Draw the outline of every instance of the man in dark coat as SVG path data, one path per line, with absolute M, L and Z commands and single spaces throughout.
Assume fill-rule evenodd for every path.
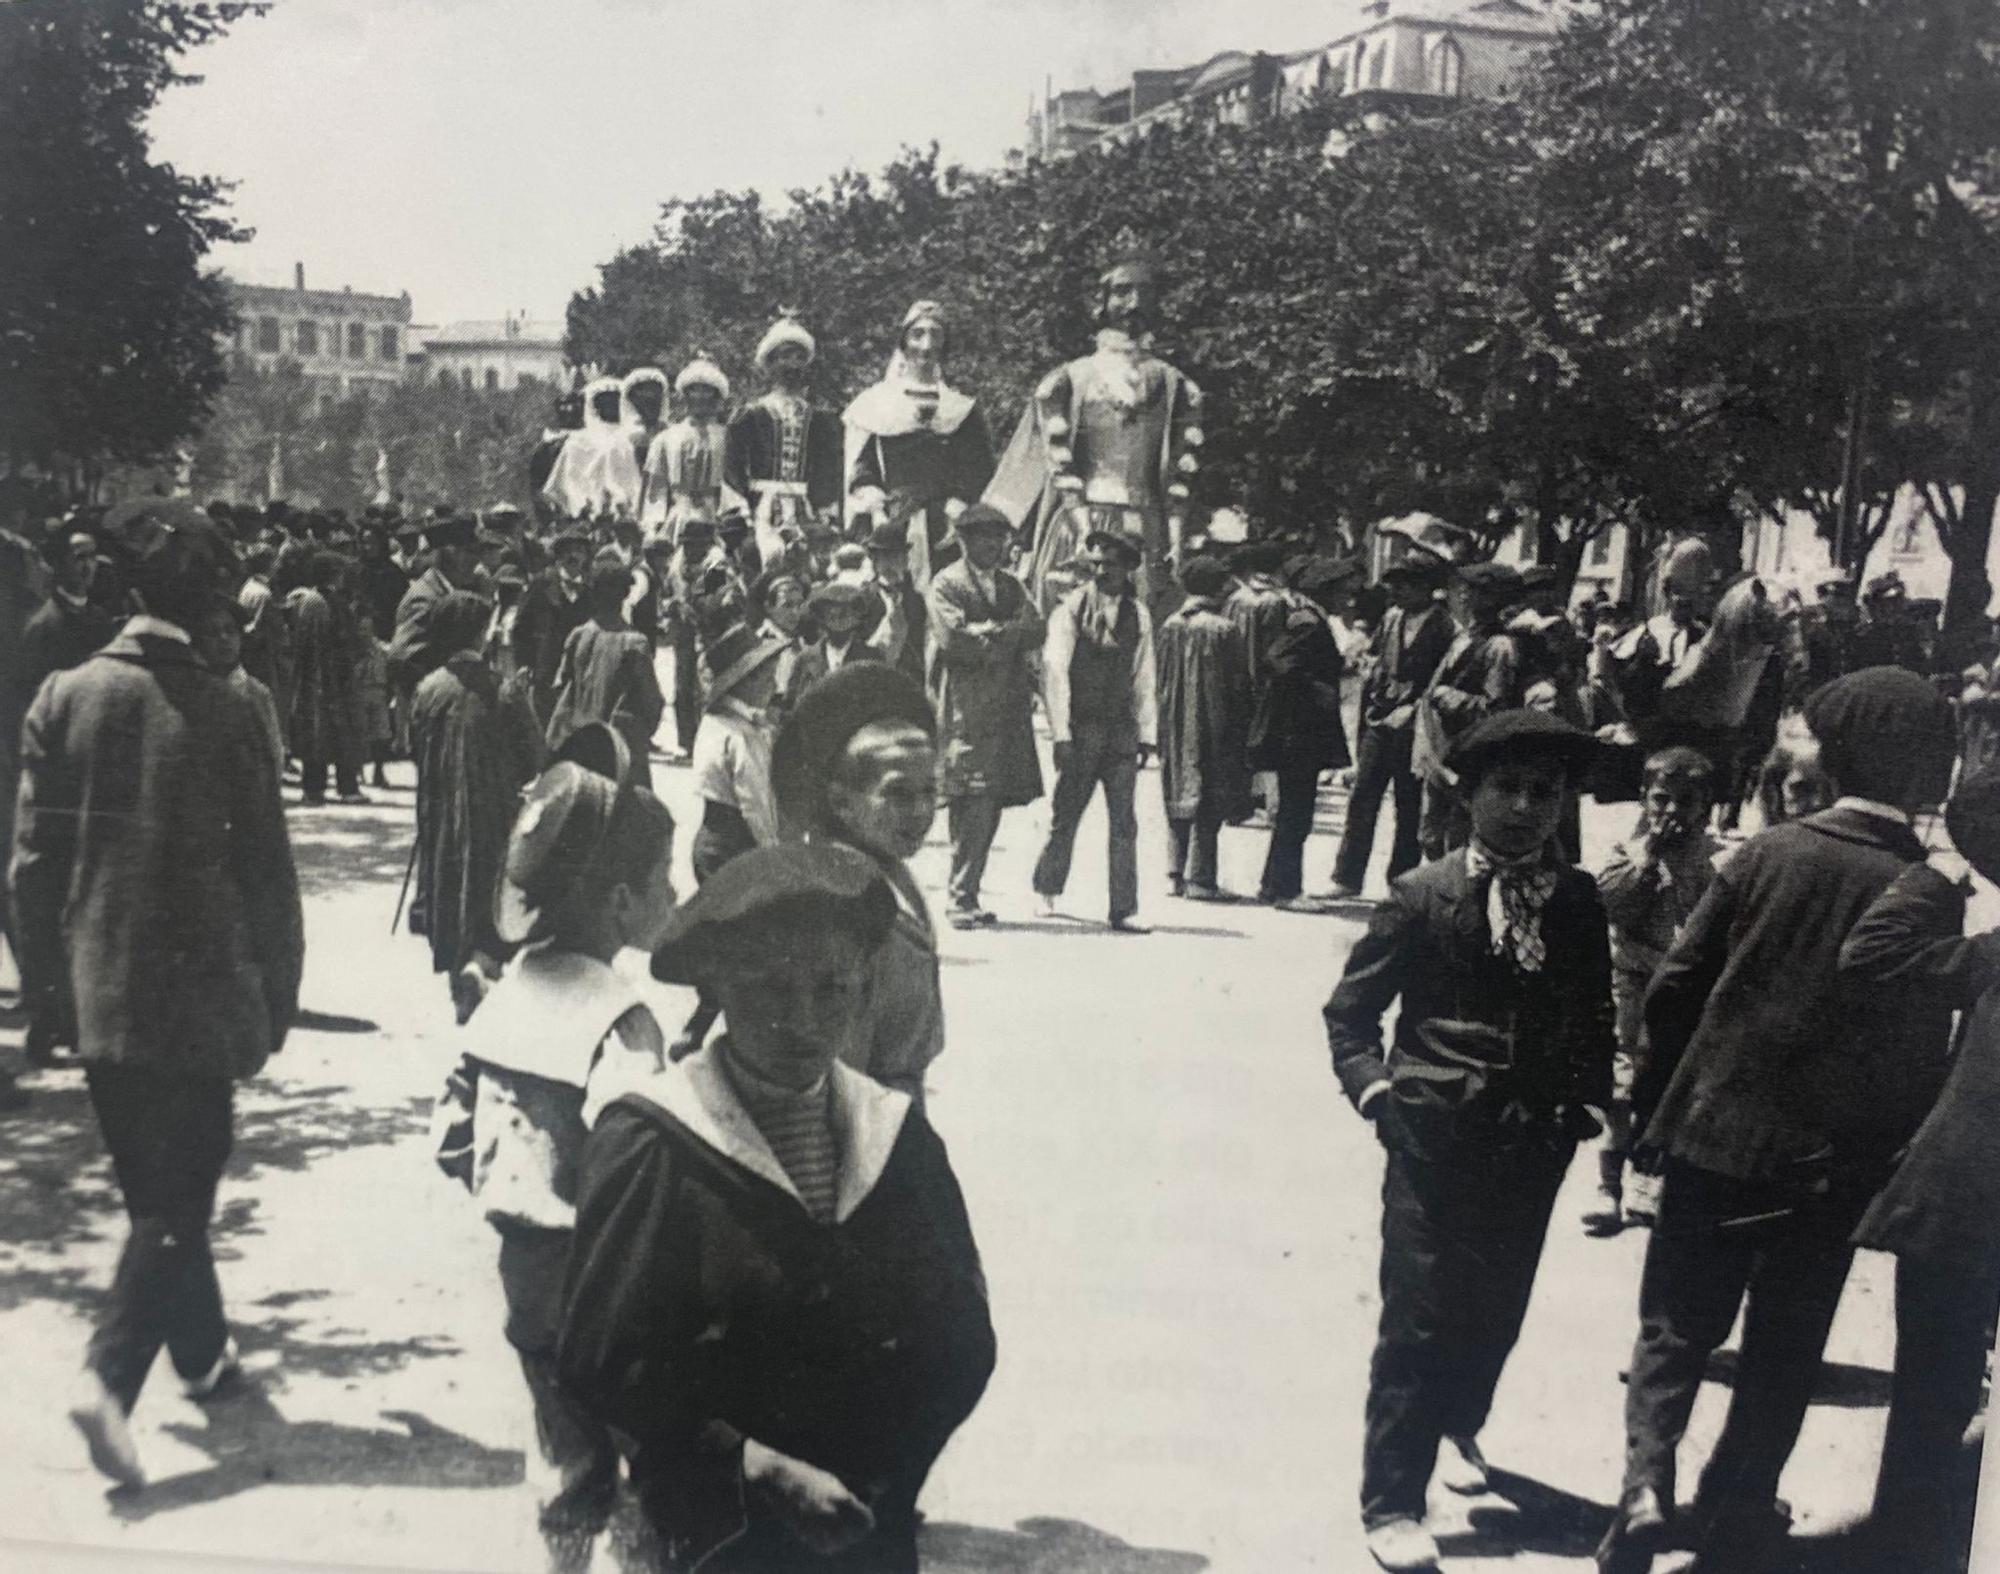
M 123 1485 L 144 1479 L 126 1421 L 162 1344 L 192 1396 L 213 1394 L 236 1365 L 207 1236 L 217 1187 L 231 1145 L 232 1083 L 254 1075 L 282 1044 L 296 1008 L 303 950 L 301 906 L 272 757 L 250 699 L 199 664 L 188 633 L 227 598 L 234 557 L 213 526 L 137 514 L 116 535 L 148 612 L 131 620 L 104 651 L 46 683 L 27 716 L 12 878 L 24 992 L 38 1011 L 64 1000 L 73 1008 L 89 1094 L 129 1213 L 129 1235 L 70 1410 L 98 1469 Z
M 1888 1424 L 1870 1525 L 1878 1547 L 1906 1567 L 1959 1567 L 1965 1562 L 1973 1491 L 1960 1442 L 1978 1411 L 2000 1290 L 2000 1128 L 1992 1118 L 2000 1095 L 2000 930 L 1962 936 L 1966 889 L 1926 863 L 1905 868 L 1848 933 L 1839 957 L 1843 983 L 1868 993 L 1901 998 L 1907 1011 L 1952 1008 L 1964 1011 L 1946 1082 L 1937 1102 L 1854 1234 L 1855 1245 L 1896 1255 L 1896 1350 Z M 1962 779 L 1945 815 L 1953 846 L 1989 882 L 2000 875 L 2000 769 Z
M 1418 837 L 1424 858 L 1432 860 L 1465 843 L 1462 801 L 1443 762 L 1454 739 L 1484 717 L 1522 704 L 1525 688 L 1521 653 L 1516 639 L 1502 628 L 1502 614 L 1517 593 L 1519 582 L 1514 570 L 1498 563 L 1478 562 L 1456 568 L 1446 593 L 1456 633 L 1418 702 L 1412 766 L 1425 785 Z
M 533 576 L 525 589 L 512 631 L 512 655 L 517 666 L 527 677 L 529 698 L 537 720 L 546 726 L 553 716 L 561 658 L 571 634 L 590 616 L 585 591 L 591 553 L 589 532 L 581 525 L 570 525 L 554 538 L 550 562 Z
M 1383 570 L 1382 583 L 1393 600 L 1377 635 L 1361 696 L 1358 759 L 1330 893 L 1334 901 L 1360 897 L 1373 851 L 1377 819 L 1384 795 L 1394 792 L 1394 833 L 1387 875 L 1391 882 L 1418 863 L 1422 784 L 1411 763 L 1417 705 L 1454 638 L 1450 612 L 1435 596 L 1448 567 L 1442 558 L 1415 549 Z
M 26 698 L 31 700 L 49 674 L 78 666 L 109 641 L 116 629 L 112 618 L 90 600 L 90 588 L 98 566 L 96 539 L 86 530 L 63 527 L 44 542 L 44 553 L 54 578 L 49 599 L 29 621 L 22 635 L 21 680 Z
M 1461 1493 L 1484 1490 L 1487 1471 L 1476 1441 L 1527 1310 L 1549 1219 L 1575 1147 L 1610 1098 L 1614 1044 L 1608 927 L 1593 879 L 1562 861 L 1554 845 L 1564 795 L 1592 755 L 1591 737 L 1551 714 L 1513 709 L 1487 718 L 1464 733 L 1447 761 L 1468 800 L 1469 845 L 1397 879 L 1353 950 L 1324 1014 L 1334 1068 L 1344 1091 L 1387 1149 L 1382 1228 L 1382 1310 L 1367 1403 L 1361 1508 L 1372 1554 L 1389 1571 L 1436 1571 L 1438 1549 L 1424 1526 L 1427 1490 L 1444 1443 L 1444 1485 Z M 1394 1047 L 1384 1055 L 1381 1018 L 1399 1000 Z
M 359 606 L 369 614 L 377 631 L 386 635 L 396 630 L 402 600 L 410 585 L 410 578 L 390 555 L 388 529 L 386 522 L 377 522 L 364 529 L 360 539 L 359 568 Z
M 410 908 L 409 930 L 428 939 L 434 971 L 446 974 L 460 1022 L 466 1019 L 510 952 L 495 929 L 494 899 L 521 786 L 538 774 L 544 757 L 539 729 L 520 686 L 505 687 L 477 652 L 489 619 L 485 603 L 466 592 L 453 592 L 435 609 L 430 635 L 445 652 L 443 663 L 419 685 L 412 707 L 412 746 L 417 768 L 415 887 Z
M 868 642 L 868 635 L 883 612 L 883 603 L 870 586 L 843 581 L 820 584 L 810 595 L 807 608 L 808 620 L 820 630 L 821 638 L 806 645 L 799 653 L 786 683 L 790 694 L 795 696 L 851 662 L 882 662 L 882 654 Z
M 410 693 L 452 653 L 440 642 L 434 627 L 438 607 L 447 596 L 472 584 L 474 530 L 471 519 L 461 516 L 445 516 L 434 521 L 424 529 L 423 540 L 431 560 L 427 570 L 412 583 L 399 602 L 389 656 L 391 678 L 401 693 Z
M 1143 558 L 1138 541 L 1113 530 L 1099 529 L 1085 536 L 1086 583 L 1064 596 L 1050 612 L 1042 662 L 1044 707 L 1051 733 L 1056 775 L 1048 839 L 1034 869 L 1033 882 L 1045 916 L 1055 916 L 1055 902 L 1066 886 L 1078 824 L 1101 784 L 1105 798 L 1109 865 L 1109 925 L 1116 931 L 1145 932 L 1135 919 L 1138 904 L 1136 790 L 1138 771 L 1157 746 L 1158 707 L 1153 628 L 1149 614 L 1134 592 L 1134 575 Z
M 1039 799 L 1042 783 L 1032 726 L 1035 657 L 1042 643 L 1043 621 L 1019 580 L 1002 567 L 1012 529 L 999 511 L 981 503 L 963 511 L 954 525 L 964 555 L 933 578 L 927 597 L 929 636 L 926 686 L 940 719 L 940 796 L 946 803 L 952 852 L 947 922 L 960 929 L 992 924 L 997 920 L 979 905 L 980 886 L 1002 810 Z
M 893 513 L 874 527 L 866 543 L 875 575 L 875 591 L 883 606 L 882 615 L 867 639 L 888 663 L 922 684 L 928 624 L 924 593 L 912 579 L 907 520 L 898 521 Z
M 1169 834 L 1169 893 L 1200 901 L 1231 900 L 1219 887 L 1218 844 L 1221 825 L 1245 820 L 1251 811 L 1251 782 L 1247 755 L 1250 714 L 1250 666 L 1244 629 L 1223 610 L 1231 576 L 1218 560 L 1198 555 L 1180 567 L 1184 603 L 1159 626 L 1156 652 L 1162 789 Z
M 1320 774 L 1345 768 L 1351 761 L 1341 709 L 1345 665 L 1326 619 L 1350 606 L 1362 565 L 1351 559 L 1309 559 L 1300 569 L 1293 590 L 1305 603 L 1289 606 L 1283 626 L 1267 640 L 1262 652 L 1263 686 L 1255 702 L 1248 742 L 1248 762 L 1253 770 L 1272 772 L 1277 790 L 1266 860 L 1260 882 L 1259 899 L 1289 911 L 1318 912 L 1321 904 L 1303 898 L 1303 851 L 1312 831 Z
M 1784 1532 L 1775 1489 L 1801 1425 L 1851 1260 L 1850 1235 L 1934 1100 L 1945 1072 L 1949 1006 L 1860 988 L 1838 968 L 1841 946 L 1861 915 L 1905 868 L 1924 859 L 1909 814 L 1941 797 L 1956 747 L 1951 707 L 1926 681 L 1897 668 L 1865 668 L 1814 695 L 1805 717 L 1845 794 L 1831 809 L 1758 835 L 1720 870 L 1659 969 L 1646 1000 L 1647 1049 L 1635 1069 L 1634 1128 L 1664 1159 L 1663 1194 L 1640 1288 L 1640 1325 L 1626 1398 L 1627 1461 L 1620 1509 L 1599 1556 L 1602 1568 L 1621 1574 L 1647 1569 L 1673 1515 L 1675 1456 L 1710 1357 L 1727 1336 L 1747 1298 L 1745 1332 L 1728 1420 L 1705 1471 L 1696 1509 L 1703 1570 L 1755 1574 Z
M 622 734 L 635 761 L 644 763 L 666 703 L 653 667 L 651 639 L 628 624 L 622 607 L 630 586 L 630 572 L 615 553 L 607 551 L 592 567 L 589 601 L 590 618 L 571 633 L 564 647 L 556 687 L 556 697 L 546 736 L 550 750 L 557 750 L 577 727 L 605 722 Z

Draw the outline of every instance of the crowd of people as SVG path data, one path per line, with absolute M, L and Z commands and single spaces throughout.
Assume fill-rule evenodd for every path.
M 1180 499 L 1202 443 L 1199 389 L 1130 338 L 1144 273 L 1112 270 L 1097 353 L 1050 374 L 1003 456 L 976 402 L 943 382 L 944 314 L 912 306 L 887 376 L 839 418 L 810 405 L 811 334 L 784 318 L 756 350 L 773 389 L 728 418 L 729 382 L 707 358 L 583 388 L 532 461 L 536 508 L 337 513 L 153 499 L 19 520 L 1 536 L 11 907 L 33 1062 L 80 1059 L 132 1228 L 70 1412 L 100 1471 L 127 1487 L 144 1480 L 127 1421 L 160 1346 L 198 1400 L 242 1380 L 207 1239 L 237 1084 L 281 1046 L 295 1014 L 305 932 L 279 783 L 295 773 L 301 812 L 364 799 L 394 757 L 416 767 L 407 921 L 447 984 L 463 1050 L 438 1109 L 437 1156 L 492 1226 L 507 1329 L 537 1421 L 530 1465 L 552 1568 L 585 1568 L 625 1482 L 665 1569 L 914 1569 L 922 1481 L 983 1390 L 996 1355 L 972 1228 L 923 1096 L 947 1029 L 932 914 L 909 866 L 945 807 L 948 925 L 989 929 L 982 882 L 1002 813 L 1050 794 L 1050 824 L 1031 878 L 1043 914 L 1060 915 L 1084 810 L 1105 797 L 1109 927 L 1143 934 L 1137 793 L 1157 763 L 1166 901 L 1261 901 L 1293 914 L 1359 913 L 1389 805 L 1388 884 L 1323 1013 L 1336 1077 L 1385 1149 L 1380 1324 L 1365 1418 L 1362 1523 L 1383 1568 L 1436 1569 L 1425 1494 L 1488 1483 L 1478 1438 L 1525 1315 L 1557 1194 L 1580 1143 L 1597 1143 L 1591 1234 L 1651 1227 L 1627 1398 L 1627 1470 L 1600 1567 L 1635 1574 L 1683 1530 L 1706 1572 L 1755 1574 L 1784 1533 L 1777 1492 L 1856 1245 L 1897 1252 L 1898 1356 L 1876 1511 L 1886 1536 L 1937 1536 L 2000 1297 L 1986 1203 L 1990 937 L 1963 938 L 1964 891 L 1929 867 L 1913 819 L 1951 794 L 1952 843 L 1982 875 L 2000 872 L 1989 670 L 1945 674 L 1898 584 L 1829 581 L 1813 606 L 1777 601 L 1693 536 L 1669 546 L 1648 589 L 1657 612 L 1571 597 L 1554 568 L 1487 561 L 1469 532 L 1417 515 L 1357 546 L 1193 529 Z M 1746 1306 L 1731 1415 L 1690 1509 L 1677 1508 L 1674 1463 L 1696 1389 Z M 653 788 L 653 760 L 684 763 L 700 803 L 685 901 L 670 875 L 677 826 Z M 1108 389 L 1157 419 L 1117 489 L 1098 485 L 1131 451 L 1086 443 Z M 1582 799 L 1633 805 L 1634 825 L 1594 874 L 1582 870 Z M 1221 829 L 1260 817 L 1266 846 L 1254 894 L 1223 882 Z M 697 1003 L 667 1024 L 613 962 L 632 949 Z M 1329 775 L 1346 787 L 1344 823 L 1319 891 L 1304 866 Z

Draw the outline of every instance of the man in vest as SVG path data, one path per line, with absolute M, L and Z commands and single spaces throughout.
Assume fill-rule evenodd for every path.
M 1056 916 L 1055 902 L 1066 886 L 1078 824 L 1101 784 L 1108 813 L 1109 925 L 1120 932 L 1145 933 L 1135 919 L 1137 899 L 1135 787 L 1138 768 L 1157 747 L 1156 689 L 1152 621 L 1133 591 L 1133 577 L 1143 557 L 1137 540 L 1107 529 L 1089 532 L 1081 559 L 1088 578 L 1059 602 L 1050 615 L 1043 658 L 1044 701 L 1052 736 L 1056 775 L 1049 838 L 1032 875 L 1043 916 Z

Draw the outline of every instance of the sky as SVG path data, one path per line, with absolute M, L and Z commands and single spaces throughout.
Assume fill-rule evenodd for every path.
M 214 259 L 243 282 L 286 284 L 303 261 L 309 287 L 412 294 L 417 322 L 432 324 L 518 312 L 553 320 L 618 249 L 647 241 L 666 199 L 751 186 L 776 197 L 850 166 L 873 171 L 906 146 L 940 142 L 947 159 L 990 168 L 1023 140 L 1027 110 L 1043 86 L 1112 88 L 1136 69 L 1196 63 L 1226 48 L 1293 50 L 1329 41 L 1352 27 L 1357 0 L 656 0 L 279 0 L 185 61 L 203 81 L 169 91 L 152 117 L 156 155 L 187 172 L 234 180 L 233 213 L 257 235 Z

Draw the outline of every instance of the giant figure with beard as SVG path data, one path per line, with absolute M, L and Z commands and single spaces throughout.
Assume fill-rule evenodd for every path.
M 1123 259 L 1102 274 L 1098 306 L 1099 327 L 1093 352 L 1053 370 L 1039 385 L 982 500 L 1004 513 L 1032 544 L 1027 576 L 1031 591 L 1045 609 L 1079 581 L 1073 568 L 1088 533 L 1103 530 L 1138 544 L 1142 557 L 1137 586 L 1157 625 L 1180 603 L 1170 562 L 1177 554 L 1203 435 L 1198 423 L 1203 397 L 1191 378 L 1153 353 L 1151 326 L 1156 308 L 1153 269 L 1127 244 Z

